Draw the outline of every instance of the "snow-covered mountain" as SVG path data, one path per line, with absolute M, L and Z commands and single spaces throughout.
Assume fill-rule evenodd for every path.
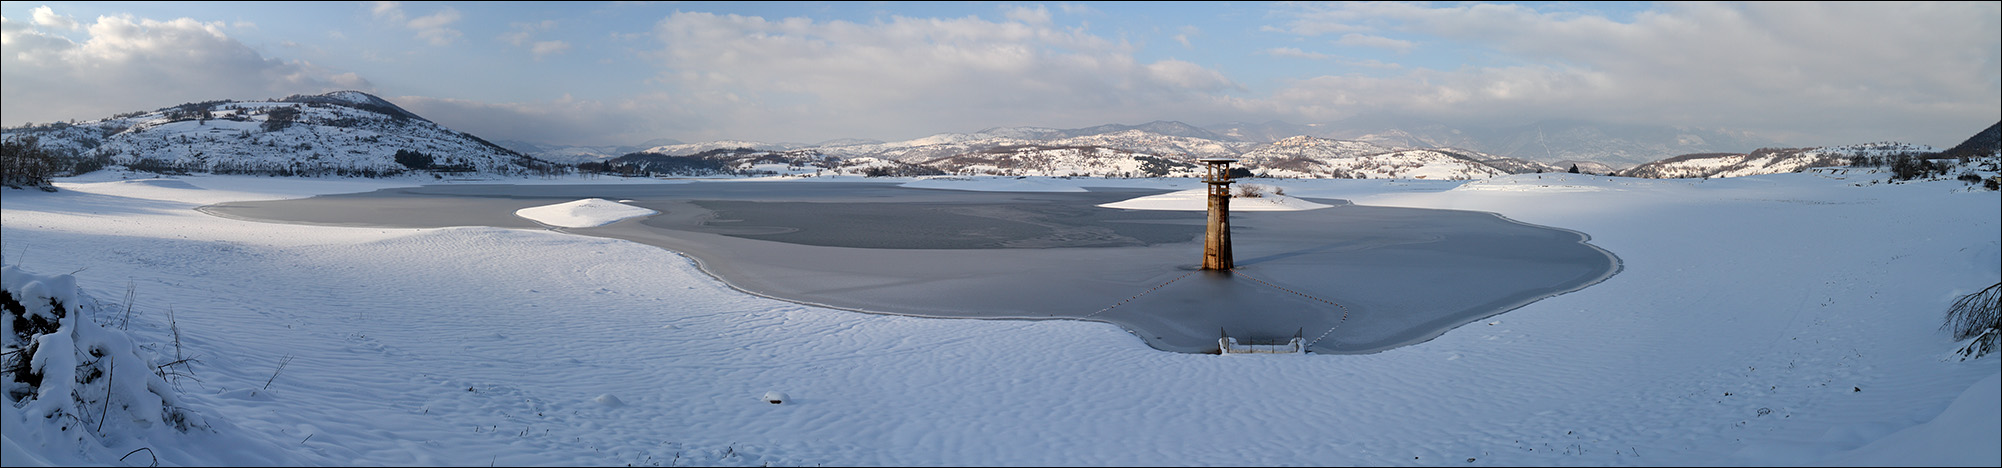
M 1322 136 L 1326 129 L 1315 125 L 1299 125 L 1276 120 L 1260 123 L 1230 122 L 1204 127 L 1210 132 L 1240 141 L 1262 143 L 1268 143 L 1296 136 Z
M 1323 178 L 1408 178 L 1456 180 L 1489 178 L 1509 173 L 1485 164 L 1475 157 L 1447 150 L 1431 149 L 1409 149 L 1399 150 L 1359 141 L 1326 139 L 1307 136 L 1297 136 L 1275 142 L 1246 153 L 1242 157 L 1243 165 L 1255 173 L 1276 177 Z
M 1543 162 L 1554 162 L 1568 160 L 1599 162 L 1614 168 L 1627 167 L 1677 155 L 1697 153 L 1747 152 L 1755 148 L 1775 146 L 1776 142 L 1745 133 L 1726 130 L 1619 124 L 1561 120 L 1549 120 L 1508 127 L 1463 127 L 1416 119 L 1381 116 L 1360 116 L 1348 120 L 1315 127 L 1318 131 L 1306 135 L 1361 141 L 1397 148 L 1463 148 L 1504 157 Z
M 939 169 L 949 174 L 975 175 L 1042 176 L 1153 177 L 1191 177 L 1200 175 L 1202 171 L 1190 156 L 1166 157 L 1118 148 L 1094 146 L 1021 145 L 998 147 L 925 161 L 921 165 Z
M 635 145 L 569 145 L 540 143 L 515 140 L 493 140 L 497 145 L 543 160 L 564 164 L 575 164 L 605 160 L 661 146 L 685 144 L 684 142 L 666 138 L 657 138 Z
M 2002 122 L 1998 122 L 1957 145 L 1942 152 L 1942 156 L 1957 158 L 1976 158 L 2002 154 Z
M 1140 129 L 1130 129 L 1121 131 L 1081 136 L 1049 141 L 1049 145 L 1064 146 L 1094 146 L 1174 158 L 1203 158 L 1236 157 L 1244 151 L 1259 146 L 1256 144 L 1158 133 Z
M 722 141 L 650 149 L 646 153 L 607 161 L 613 171 L 674 175 L 768 173 L 796 173 L 806 165 L 840 173 L 951 174 L 1024 176 L 1175 177 L 1199 175 L 1198 158 L 1240 158 L 1248 171 L 1278 177 L 1472 179 L 1510 173 L 1480 162 L 1497 156 L 1460 149 L 1400 149 L 1356 141 L 1297 136 L 1266 144 L 1157 133 L 1151 129 L 1198 135 L 1208 132 L 1175 122 L 1155 122 L 1138 126 L 1102 126 L 1070 130 L 1033 127 L 992 128 L 973 133 L 946 133 L 906 141 L 780 149 L 754 142 Z M 759 167 L 784 161 L 785 168 Z
M 763 151 L 782 151 L 794 148 L 780 144 L 773 144 L 751 141 L 727 140 L 664 145 L 649 148 L 641 151 L 649 153 L 678 156 L 691 155 L 719 149 L 733 149 L 744 148 Z
M 1577 160 L 1562 160 L 1551 163 L 1551 166 L 1558 168 L 1558 172 L 1567 172 L 1574 167 L 1583 173 L 1596 174 L 1608 174 L 1617 172 L 1617 168 L 1608 164 L 1595 161 Z
M 1747 153 L 1705 153 L 1684 155 L 1640 165 L 1621 172 L 1621 176 L 1653 178 L 1713 178 L 1796 172 L 1810 168 L 1850 165 L 1855 158 L 1921 154 L 1938 152 L 1935 147 L 1893 142 L 1882 142 L 1847 146 L 1800 148 L 1766 148 Z
M 1565 172 L 1569 166 L 1559 166 L 1554 164 L 1515 158 L 1485 158 L 1480 161 L 1487 165 L 1512 174 L 1546 173 L 1557 172 Z
M 559 170 L 555 165 L 436 124 L 377 97 L 357 91 L 343 91 L 317 95 L 301 95 L 261 102 L 217 101 L 184 104 L 148 112 L 136 112 L 88 122 L 51 124 L 5 130 L 4 138 L 36 137 L 44 148 L 63 154 L 148 170 L 289 175 L 391 175 L 415 169 L 510 174 Z

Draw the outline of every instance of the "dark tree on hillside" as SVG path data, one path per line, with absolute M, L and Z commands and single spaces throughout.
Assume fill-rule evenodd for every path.
M 29 187 L 36 187 L 49 191 L 54 191 L 50 179 L 58 169 L 59 163 L 54 155 L 41 148 L 37 137 L 31 135 L 0 141 L 0 185 L 14 188 Z
M 1568 173 L 1577 174 L 1581 172 L 1579 168 L 1575 163 L 1569 168 Z
M 278 107 L 272 109 L 267 115 L 267 119 L 262 126 L 263 130 L 267 132 L 273 132 L 282 130 L 290 126 L 300 114 L 300 110 L 295 107 Z
M 398 150 L 394 157 L 396 162 L 405 167 L 413 170 L 430 168 L 433 164 L 434 158 L 421 152 L 410 150 Z
M 1893 174 L 1893 180 L 1909 180 L 1940 175 L 1944 175 L 1949 168 L 1949 165 L 1926 159 L 1925 155 L 1914 156 L 1901 154 L 1894 157 L 1890 162 L 1891 169 Z

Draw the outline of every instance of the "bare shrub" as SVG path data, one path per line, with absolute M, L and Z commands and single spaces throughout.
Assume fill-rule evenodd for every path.
M 1979 358 L 1995 350 L 1998 338 L 1998 334 L 2002 334 L 2002 281 L 1978 292 L 1961 297 L 1949 308 L 1943 329 L 1950 332 L 1955 340 L 1974 339 L 1969 344 L 1957 351 L 1964 358 Z

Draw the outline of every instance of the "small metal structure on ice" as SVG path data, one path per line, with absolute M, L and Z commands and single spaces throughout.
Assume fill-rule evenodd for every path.
M 1233 354 L 1290 354 L 1305 353 L 1306 345 L 1301 332 L 1296 332 L 1295 336 L 1285 341 L 1262 342 L 1254 340 L 1248 340 L 1241 342 L 1224 332 L 1219 340 L 1220 354 L 1228 355 Z

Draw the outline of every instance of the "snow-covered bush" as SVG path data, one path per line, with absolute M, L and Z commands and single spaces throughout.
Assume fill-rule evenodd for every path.
M 47 425 L 42 442 L 72 441 L 81 447 L 86 439 L 108 448 L 125 446 L 148 433 L 164 430 L 184 432 L 204 425 L 194 421 L 189 410 L 181 406 L 161 367 L 145 356 L 136 340 L 123 330 L 107 328 L 89 319 L 98 312 L 94 302 L 78 288 L 73 275 L 44 276 L 28 273 L 15 266 L 0 267 L 0 349 L 5 374 L 0 374 L 0 394 L 5 394 L 6 424 Z
M 1237 186 L 1233 195 L 1234 198 L 1261 198 L 1267 195 L 1283 196 L 1285 193 L 1281 187 L 1253 184 L 1242 184 Z
M 1968 344 L 1957 351 L 1964 358 L 1978 358 L 1995 351 L 1998 339 L 2002 333 L 2002 283 L 1997 283 L 1978 292 L 1961 297 L 1950 307 L 1945 325 L 1941 328 L 1948 330 L 1955 340 L 1968 340 Z

